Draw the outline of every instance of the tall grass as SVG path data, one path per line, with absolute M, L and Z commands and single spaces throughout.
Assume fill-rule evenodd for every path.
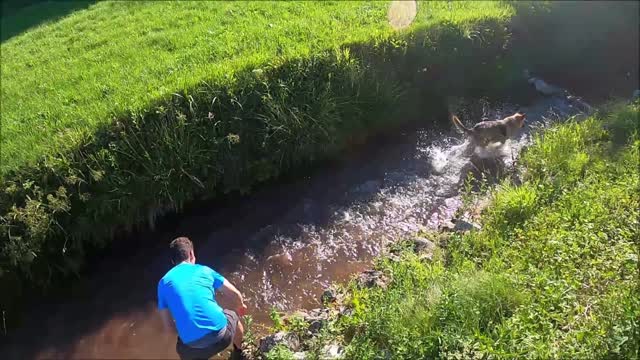
M 523 166 L 526 171 L 523 185 L 517 186 L 505 183 L 491 190 L 492 203 L 482 215 L 483 230 L 449 237 L 445 257 L 429 263 L 410 253 L 405 253 L 401 261 L 387 261 L 378 265 L 394 279 L 387 290 L 350 288 L 350 301 L 355 313 L 339 320 L 333 336 L 344 336 L 348 345 L 348 358 L 358 359 L 497 358 L 571 358 L 590 359 L 615 358 L 626 359 L 637 358 L 640 345 L 640 280 L 638 273 L 640 202 L 637 195 L 638 188 L 639 138 L 634 119 L 638 120 L 640 105 L 617 107 L 608 114 L 600 114 L 583 122 L 557 125 L 535 138 L 523 157 Z M 624 127 L 626 135 L 620 144 L 612 134 Z

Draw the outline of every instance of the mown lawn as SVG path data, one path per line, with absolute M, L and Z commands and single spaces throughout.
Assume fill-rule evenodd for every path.
M 120 2 L 100 2 L 57 21 L 43 25 L 11 38 L 1 44 L 2 60 L 2 129 L 0 173 L 32 163 L 44 156 L 76 146 L 90 137 L 97 127 L 110 122 L 117 116 L 146 110 L 155 101 L 204 82 L 214 87 L 231 83 L 239 70 L 256 68 L 262 65 L 310 55 L 317 51 L 334 48 L 347 43 L 368 41 L 388 36 L 392 31 L 385 18 L 389 2 L 206 2 Z M 461 23 L 479 18 L 505 18 L 512 14 L 512 8 L 502 2 L 421 2 L 414 27 L 443 22 Z M 52 4 L 30 6 L 19 14 L 24 16 L 50 9 Z M 11 19 L 3 19 L 3 27 L 11 28 Z
M 452 235 L 426 235 L 443 241 L 435 261 L 422 260 L 410 251 L 403 251 L 401 261 L 383 260 L 378 266 L 393 279 L 388 289 L 349 287 L 347 302 L 353 310 L 353 315 L 340 317 L 323 335 L 326 341 L 344 340 L 348 359 L 470 359 L 474 358 L 589 359 L 637 359 L 640 346 L 640 328 L 639 225 L 640 209 L 638 168 L 640 143 L 637 127 L 640 104 L 628 107 L 621 107 L 582 122 L 571 122 L 555 126 L 538 136 L 523 156 L 524 182 L 517 186 L 506 181 L 488 192 L 492 202 L 482 215 L 482 230 Z M 291 354 L 280 349 L 271 358 L 289 358 Z

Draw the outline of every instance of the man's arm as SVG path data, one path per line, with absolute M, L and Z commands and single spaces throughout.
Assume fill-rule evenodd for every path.
M 164 308 L 166 309 L 163 309 L 159 310 L 160 316 L 161 317 L 164 329 L 165 332 L 169 332 L 173 327 L 174 329 L 174 323 L 172 319 L 171 315 L 168 309 Z
M 172 317 L 167 305 L 163 292 L 164 289 L 162 280 L 158 283 L 157 292 L 157 303 L 164 330 L 165 332 L 169 332 L 174 326 L 174 321 L 173 323 Z
M 243 316 L 246 312 L 247 308 L 244 302 L 242 295 L 238 289 L 226 279 L 225 279 L 221 287 L 224 292 L 228 292 L 234 294 L 234 298 L 236 307 L 236 311 L 239 316 Z

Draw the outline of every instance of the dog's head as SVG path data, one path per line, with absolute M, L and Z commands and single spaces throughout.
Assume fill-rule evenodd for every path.
M 526 113 L 522 113 L 518 112 L 514 114 L 513 117 L 520 128 L 521 128 L 525 125 L 524 124 L 526 117 Z

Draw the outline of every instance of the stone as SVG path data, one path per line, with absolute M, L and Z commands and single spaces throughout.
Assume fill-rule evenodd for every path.
M 339 315 L 342 316 L 352 316 L 354 313 L 354 309 L 349 307 L 344 306 L 340 306 L 339 311 Z
M 439 225 L 439 230 L 445 232 L 449 232 L 454 231 L 455 227 L 455 225 L 453 222 L 449 221 L 445 221 Z
M 315 334 L 317 333 L 325 326 L 326 320 L 324 319 L 314 319 L 309 322 L 309 325 L 308 330 L 311 334 Z
M 464 232 L 474 230 L 479 230 L 480 228 L 481 227 L 476 224 L 472 223 L 462 220 L 458 219 L 457 221 L 456 219 L 455 225 L 453 230 L 457 232 Z
M 292 358 L 295 360 L 304 360 L 308 358 L 307 353 L 305 352 L 295 352 L 294 354 L 293 352 Z
M 324 304 L 335 302 L 337 299 L 337 295 L 334 289 L 326 289 L 321 296 L 321 302 Z
M 362 287 L 370 288 L 375 287 L 386 288 L 388 282 L 388 278 L 381 271 L 373 270 L 366 270 L 359 275 L 357 280 L 358 284 Z
M 431 241 L 427 239 L 419 237 L 412 239 L 414 251 L 419 254 L 426 253 L 432 253 L 435 249 L 436 245 Z
M 560 95 L 565 93 L 565 90 L 553 85 L 548 84 L 543 80 L 539 78 L 532 77 L 528 79 L 529 84 L 533 85 L 536 90 L 543 95 L 546 96 Z
M 260 340 L 259 350 L 262 354 L 267 353 L 275 347 L 279 345 L 282 345 L 294 352 L 298 350 L 300 346 L 300 341 L 297 335 L 289 332 L 281 331 L 274 334 L 268 336 Z
M 319 359 L 326 360 L 334 360 L 341 359 L 344 352 L 344 350 L 340 345 L 333 343 L 335 344 L 329 344 L 324 346 L 320 354 Z
M 253 360 L 258 359 L 258 356 L 257 349 L 253 344 L 249 345 L 250 344 L 245 343 L 241 352 L 232 351 L 231 355 L 229 359 L 232 360 L 232 359 Z
M 308 330 L 312 335 L 319 332 L 326 324 L 328 320 L 329 314 L 328 309 L 316 309 L 309 311 L 311 312 L 302 317 L 307 324 L 308 322 Z
M 576 106 L 579 111 L 589 114 L 593 112 L 593 108 L 581 98 L 576 96 L 570 95 L 565 99 L 570 102 L 569 106 L 577 105 Z
M 422 261 L 429 261 L 429 262 L 433 261 L 433 252 L 429 252 L 431 253 L 426 253 L 420 254 L 419 259 Z
M 395 262 L 397 263 L 402 261 L 401 257 L 395 253 L 392 252 L 387 255 L 387 260 L 388 258 L 391 262 Z
M 439 227 L 440 231 L 447 232 L 464 232 L 474 230 L 478 230 L 482 228 L 478 225 L 461 219 L 456 219 L 453 221 L 446 221 L 442 223 Z
M 329 310 L 325 308 L 315 308 L 311 310 L 309 310 L 308 317 L 311 318 L 320 318 L 327 319 L 329 316 Z

